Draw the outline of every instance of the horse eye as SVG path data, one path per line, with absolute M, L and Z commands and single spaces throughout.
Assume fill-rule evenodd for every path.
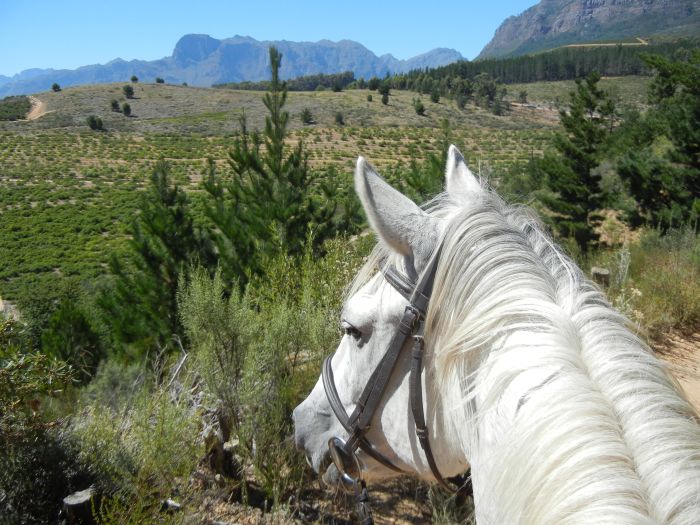
M 344 331 L 345 335 L 349 335 L 355 339 L 360 339 L 362 336 L 361 332 L 355 327 L 346 321 L 341 321 L 341 329 Z

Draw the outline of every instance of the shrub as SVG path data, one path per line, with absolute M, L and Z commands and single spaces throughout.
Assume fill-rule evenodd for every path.
M 521 90 L 519 93 L 518 97 L 518 101 L 523 104 L 526 104 L 528 101 L 527 97 L 528 95 L 527 91 L 525 90 Z
M 57 430 L 60 426 L 60 422 L 50 420 L 48 414 L 51 397 L 59 396 L 69 388 L 73 377 L 71 368 L 64 362 L 22 346 L 21 326 L 10 320 L 0 320 L 0 510 L 0 522 L 24 524 L 54 522 L 63 498 L 73 490 L 85 487 L 89 480 L 78 470 L 72 456 L 62 447 Z
M 161 500 L 185 490 L 189 476 L 195 469 L 201 445 L 196 407 L 191 398 L 183 393 L 179 395 L 165 385 L 152 389 L 153 381 L 148 379 L 138 384 L 124 385 L 131 391 L 126 396 L 113 400 L 115 410 L 101 403 L 104 393 L 92 401 L 87 394 L 82 397 L 83 409 L 73 417 L 63 437 L 75 450 L 79 463 L 90 470 L 102 492 L 110 496 L 132 503 L 131 507 L 150 506 L 158 513 Z M 85 391 L 94 395 L 95 390 L 103 391 L 112 384 L 98 375 L 97 381 L 102 387 Z M 140 371 L 148 377 L 148 371 Z M 135 507 L 131 512 L 139 512 Z
M 31 107 L 31 102 L 29 98 L 25 96 L 11 96 L 0 100 L 0 120 L 6 120 L 13 121 L 25 118 Z
M 123 85 L 122 90 L 126 98 L 130 99 L 134 97 L 134 88 L 130 85 Z
M 378 89 L 380 85 L 380 80 L 376 77 L 372 77 L 368 82 L 367 87 L 370 91 L 374 91 Z
M 51 88 L 54 92 L 58 92 L 61 91 L 61 88 L 59 84 L 57 83 L 53 83 L 52 88 Z
M 155 80 L 156 83 L 159 84 L 164 84 L 165 82 L 163 78 L 159 77 L 158 76 Z
M 138 83 L 138 77 L 136 75 L 132 75 L 130 79 L 131 82 L 134 83 Z
M 423 116 L 425 113 L 425 107 L 420 98 L 414 98 L 413 101 L 413 106 L 415 111 L 417 115 Z
M 700 321 L 700 238 L 690 227 L 683 230 L 673 230 L 663 237 L 655 230 L 646 231 L 638 242 L 614 252 L 605 265 L 611 268 L 611 285 L 609 294 L 614 304 L 636 322 L 649 336 L 674 328 L 694 326 Z
M 125 102 L 122 106 L 122 111 L 125 116 L 131 116 L 131 105 Z
M 87 119 L 87 125 L 93 130 L 100 131 L 104 129 L 103 127 L 103 123 L 100 117 L 98 117 L 94 115 L 90 115 Z
M 435 103 L 439 103 L 440 99 L 440 94 L 438 90 L 434 89 L 435 90 L 432 90 L 430 94 L 430 98 L 431 102 Z
M 314 119 L 310 109 L 306 108 L 304 108 L 301 113 L 300 116 L 302 123 L 306 125 L 312 124 L 314 123 Z
M 111 110 L 115 112 L 119 112 L 121 111 L 119 103 L 117 99 L 112 99 L 110 103 L 111 109 Z
M 367 96 L 367 100 L 368 102 L 372 102 L 373 101 L 373 97 L 372 94 L 368 94 Z
M 335 113 L 335 123 L 340 126 L 344 126 L 345 124 L 344 117 L 342 113 L 342 112 L 339 111 Z
M 381 101 L 383 105 L 387 105 L 389 101 L 389 95 L 385 93 L 386 94 L 382 94 L 382 96 Z

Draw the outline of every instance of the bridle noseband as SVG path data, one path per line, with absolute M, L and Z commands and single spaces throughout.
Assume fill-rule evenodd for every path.
M 438 483 L 451 492 L 459 494 L 471 490 L 470 478 L 458 489 L 453 488 L 440 473 L 432 452 L 424 413 L 421 376 L 424 345 L 423 335 L 425 318 L 433 286 L 440 250 L 436 251 L 417 283 L 412 282 L 391 266 L 384 267 L 382 271 L 384 279 L 409 301 L 404 311 L 399 327 L 380 362 L 371 375 L 355 405 L 353 412 L 348 415 L 341 401 L 335 385 L 331 363 L 332 356 L 328 356 L 323 362 L 322 381 L 328 401 L 336 417 L 349 435 L 347 442 L 335 436 L 329 440 L 330 455 L 341 476 L 341 482 L 345 488 L 354 490 L 357 498 L 360 521 L 364 524 L 373 523 L 368 505 L 366 487 L 362 477 L 361 466 L 355 452 L 358 448 L 384 466 L 396 472 L 405 472 L 370 444 L 366 437 L 373 417 L 380 403 L 406 342 L 410 338 L 414 340 L 409 381 L 409 396 L 417 436 L 433 475 Z

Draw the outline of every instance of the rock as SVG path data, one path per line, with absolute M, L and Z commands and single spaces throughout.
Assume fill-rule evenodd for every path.
M 172 513 L 178 512 L 178 511 L 182 510 L 182 505 L 170 498 L 168 498 L 162 502 L 161 511 Z
M 63 499 L 63 511 L 69 524 L 74 525 L 92 525 L 96 523 L 92 510 L 99 507 L 99 496 L 93 486 L 84 490 L 76 492 L 68 496 Z

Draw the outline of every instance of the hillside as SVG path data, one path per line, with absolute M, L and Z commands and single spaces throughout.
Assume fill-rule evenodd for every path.
M 483 49 L 476 59 L 516 56 L 566 45 L 601 41 L 622 41 L 626 44 L 645 45 L 636 38 L 680 36 L 692 36 L 700 33 L 700 0 L 543 0 L 519 15 L 507 18 L 497 30 L 493 38 Z
M 204 35 L 184 35 L 177 43 L 171 56 L 152 61 L 133 60 L 127 61 L 117 59 L 103 65 L 89 65 L 73 70 L 28 70 L 11 77 L 0 77 L 0 98 L 10 95 L 35 93 L 49 89 L 55 81 L 63 87 L 123 81 L 135 75 L 144 81 L 152 82 L 159 76 L 169 83 L 203 86 L 229 82 L 256 81 L 269 78 L 269 66 L 267 58 L 269 46 L 275 45 L 284 56 L 280 74 L 285 79 L 321 73 L 336 73 L 351 71 L 358 77 L 383 76 L 387 73 L 398 73 L 420 68 L 441 66 L 463 58 L 457 51 L 450 49 L 436 49 L 406 60 L 399 60 L 389 54 L 377 56 L 361 44 L 350 40 L 335 42 L 324 40 L 316 42 L 258 41 L 250 37 L 241 36 L 220 40 Z
M 110 111 L 110 100 L 124 101 L 120 84 L 75 87 L 34 96 L 34 120 L 0 123 L 0 253 L 9 254 L 0 260 L 0 296 L 13 302 L 36 293 L 50 293 L 64 275 L 89 279 L 102 273 L 110 253 L 124 248 L 124 225 L 132 214 L 153 165 L 160 158 L 166 158 L 177 181 L 190 190 L 197 190 L 209 157 L 223 170 L 241 112 L 245 110 L 251 129 L 261 129 L 266 111 L 259 92 L 149 84 L 136 86 L 135 98 L 130 101 L 133 117 Z M 529 106 L 515 105 L 503 118 L 470 104 L 462 111 L 450 100 L 433 103 L 425 96 L 426 116 L 418 116 L 412 106 L 414 92 L 393 91 L 388 105 L 382 105 L 376 93 L 372 102 L 367 101 L 368 90 L 357 90 L 289 93 L 286 109 L 290 112 L 291 141 L 304 140 L 312 168 L 325 171 L 335 166 L 343 179 L 348 181 L 358 154 L 367 155 L 380 169 L 393 170 L 438 150 L 441 120 L 450 120 L 453 141 L 460 146 L 472 165 L 499 176 L 542 151 L 558 123 L 557 107 L 573 87 L 573 82 L 531 84 L 509 91 L 513 102 L 521 89 L 528 89 Z M 642 101 L 647 78 L 605 79 L 602 85 L 630 101 Z M 85 123 L 88 115 L 100 115 L 107 131 L 94 133 Z M 310 108 L 316 124 L 303 127 L 300 116 L 302 108 Z M 345 126 L 335 125 L 335 114 L 339 111 L 344 114 Z

